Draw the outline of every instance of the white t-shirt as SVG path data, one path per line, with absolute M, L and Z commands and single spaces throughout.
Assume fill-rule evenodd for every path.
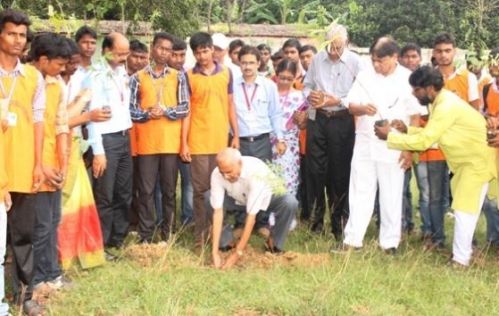
M 258 158 L 247 156 L 243 156 L 241 174 L 239 178 L 236 182 L 232 183 L 226 180 L 220 172 L 218 167 L 214 169 L 211 175 L 211 191 L 210 200 L 211 206 L 215 209 L 219 209 L 223 208 L 224 197 L 226 193 L 235 200 L 237 205 L 246 205 L 246 210 L 248 214 L 256 214 L 261 210 L 267 210 L 272 197 L 272 183 L 276 177 L 265 163 Z

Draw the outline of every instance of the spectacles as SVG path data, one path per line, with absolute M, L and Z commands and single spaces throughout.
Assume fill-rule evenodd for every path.
M 282 76 L 278 76 L 278 80 L 284 82 L 288 81 L 288 82 L 292 81 L 291 82 L 295 80 L 295 78 L 294 77 Z
M 258 63 L 254 61 L 250 61 L 248 62 L 240 62 L 240 65 L 243 66 L 250 66 L 255 65 Z

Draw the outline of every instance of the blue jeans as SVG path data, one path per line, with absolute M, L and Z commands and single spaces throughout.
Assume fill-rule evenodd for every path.
M 445 239 L 444 224 L 444 217 L 446 209 L 449 203 L 445 196 L 449 193 L 448 168 L 445 161 L 421 161 L 416 167 L 417 182 L 420 193 L 419 202 L 422 224 L 421 229 L 424 234 L 431 234 L 433 243 L 444 243 Z
M 191 175 L 190 164 L 179 162 L 179 168 L 181 180 L 181 224 L 184 225 L 189 224 L 193 219 L 193 189 L 191 179 Z
M 487 224 L 487 229 L 486 238 L 488 242 L 495 246 L 499 246 L 499 211 L 497 207 L 497 199 L 490 199 L 486 196 L 483 206 L 483 211 L 485 215 Z

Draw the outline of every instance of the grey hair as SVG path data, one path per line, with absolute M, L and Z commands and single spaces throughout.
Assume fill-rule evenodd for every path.
M 326 39 L 328 40 L 332 40 L 336 38 L 342 39 L 345 43 L 348 39 L 348 33 L 346 28 L 344 25 L 338 24 L 333 23 L 329 28 L 326 34 Z

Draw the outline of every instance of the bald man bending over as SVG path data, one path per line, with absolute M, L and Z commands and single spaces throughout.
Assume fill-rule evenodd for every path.
M 267 250 L 273 253 L 281 253 L 286 239 L 290 224 L 295 215 L 298 205 L 296 198 L 282 190 L 281 194 L 275 191 L 281 191 L 278 178 L 263 161 L 257 158 L 248 156 L 242 156 L 237 149 L 227 148 L 220 152 L 216 158 L 217 166 L 211 174 L 211 185 L 210 202 L 213 209 L 213 227 L 212 254 L 215 268 L 230 268 L 242 257 L 255 223 L 255 219 L 258 212 L 275 212 L 275 224 L 271 229 L 271 234 L 265 243 Z M 226 262 L 222 263 L 219 253 L 220 248 L 227 248 L 231 243 L 233 239 L 231 226 L 223 225 L 224 210 L 245 210 L 247 214 L 243 233 L 233 252 Z
M 132 161 L 130 151 L 129 129 L 132 125 L 129 109 L 129 100 L 130 92 L 128 86 L 128 79 L 127 72 L 124 66 L 129 52 L 129 43 L 125 36 L 119 33 L 111 33 L 104 38 L 102 45 L 102 55 L 106 57 L 94 65 L 83 85 L 90 89 L 92 94 L 89 110 L 102 109 L 110 113 L 111 118 L 103 122 L 93 122 L 88 126 L 89 132 L 89 139 L 94 155 L 92 169 L 95 180 L 94 193 L 99 214 L 105 247 L 120 247 L 123 243 L 128 227 L 128 209 L 131 203 L 132 181 Z M 109 255 L 107 259 L 112 259 Z

